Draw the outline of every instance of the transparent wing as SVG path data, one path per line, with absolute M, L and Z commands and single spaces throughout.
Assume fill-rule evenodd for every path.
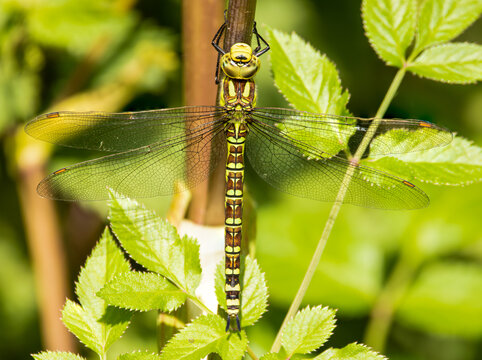
M 84 162 L 56 171 L 43 180 L 38 187 L 39 194 L 48 198 L 63 200 L 99 200 L 108 199 L 108 186 L 121 194 L 136 198 L 149 197 L 171 194 L 196 185 L 206 179 L 226 150 L 223 128 L 223 120 L 212 115 L 204 125 L 197 125 L 196 129 L 154 144 Z
M 357 166 L 338 156 L 327 157 L 316 149 L 296 139 L 290 138 L 276 126 L 254 120 L 250 124 L 250 131 L 247 139 L 246 150 L 250 163 L 260 177 L 276 188 L 290 194 L 322 201 L 335 201 L 341 186 L 346 189 L 346 196 L 342 202 L 360 206 L 385 209 L 413 209 L 425 207 L 429 204 L 429 200 L 425 193 L 410 183 L 401 179 L 373 169 L 362 166 Z M 349 180 L 346 176 L 348 170 L 352 175 Z
M 373 139 L 368 150 L 370 156 L 402 153 L 425 150 L 450 143 L 453 137 L 451 132 L 443 128 L 428 122 L 419 120 L 391 119 L 367 119 L 326 114 L 314 114 L 290 109 L 272 108 L 255 108 L 250 115 L 253 119 L 279 129 L 285 135 L 309 145 L 321 153 L 335 155 L 347 149 L 353 154 L 373 121 L 377 121 L 378 125 Z
M 203 128 L 207 123 L 215 121 L 225 112 L 222 107 L 206 106 L 195 106 L 136 112 L 114 113 L 92 112 L 70 112 L 66 111 L 49 113 L 41 115 L 26 124 L 25 131 L 30 135 L 38 139 L 60 145 L 85 149 L 117 152 L 129 150 L 185 135 L 186 131 L 194 132 L 199 128 Z

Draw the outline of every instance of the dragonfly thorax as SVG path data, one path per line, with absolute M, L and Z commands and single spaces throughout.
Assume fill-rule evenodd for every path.
M 223 55 L 221 62 L 221 69 L 227 77 L 234 79 L 241 79 L 246 80 L 252 78 L 257 72 L 260 66 L 260 62 L 257 56 L 253 55 L 252 49 L 248 44 L 242 43 L 236 43 L 231 48 L 230 52 Z

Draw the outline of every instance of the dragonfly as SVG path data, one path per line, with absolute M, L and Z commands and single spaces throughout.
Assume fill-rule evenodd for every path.
M 322 201 L 338 201 L 337 196 L 340 189 L 344 190 L 343 202 L 364 207 L 384 209 L 414 209 L 426 207 L 429 202 L 427 195 L 411 182 L 353 161 L 353 144 L 359 144 L 364 135 L 371 131 L 372 139 L 363 157 L 372 157 L 423 150 L 448 144 L 452 139 L 452 133 L 437 125 L 421 120 L 381 119 L 310 113 L 293 109 L 256 107 L 257 92 L 254 77 L 260 67 L 259 57 L 269 50 L 269 45 L 259 34 L 255 25 L 252 30 L 258 44 L 254 49 L 246 43 L 236 43 L 227 52 L 219 45 L 226 27 L 225 22 L 212 39 L 212 44 L 218 53 L 216 82 L 221 74 L 218 106 L 190 106 L 146 111 L 115 113 L 58 111 L 38 116 L 26 125 L 26 132 L 36 138 L 63 146 L 108 152 L 106 156 L 68 166 L 54 172 L 39 183 L 37 190 L 42 197 L 60 200 L 100 200 L 109 198 L 108 188 L 114 189 L 117 193 L 137 198 L 167 195 L 193 187 L 207 179 L 220 161 L 225 161 L 225 288 L 227 308 L 227 332 L 235 321 L 240 330 L 240 260 L 243 220 L 243 198 L 246 158 L 258 175 L 273 187 L 290 194 Z

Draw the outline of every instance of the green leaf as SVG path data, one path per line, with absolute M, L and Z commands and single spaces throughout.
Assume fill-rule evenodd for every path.
M 271 53 L 271 64 L 276 85 L 290 104 L 299 110 L 316 113 L 342 115 L 350 114 L 346 108 L 349 97 L 348 91 L 343 91 L 336 67 L 326 56 L 321 54 L 310 45 L 294 33 L 289 35 L 276 30 L 269 30 Z M 325 149 L 326 153 L 335 154 L 342 150 L 346 149 L 348 140 L 351 135 L 345 129 L 340 133 L 340 124 L 332 124 L 333 135 L 337 137 L 336 141 L 329 139 L 325 142 L 318 136 L 311 136 L 318 142 L 310 145 Z M 304 139 L 309 139 L 310 136 L 299 134 Z
M 123 247 L 135 261 L 152 271 L 161 274 L 189 294 L 195 296 L 195 290 L 199 284 L 201 276 L 201 270 L 199 256 L 199 246 L 196 241 L 187 237 L 180 238 L 174 226 L 161 219 L 153 212 L 142 207 L 135 201 L 127 198 L 115 199 L 121 195 L 111 194 L 111 199 L 109 203 L 109 218 L 111 222 L 111 227 L 117 238 Z
M 414 51 L 417 53 L 426 48 L 433 45 L 451 40 L 457 36 L 479 17 L 482 10 L 482 2 L 479 0 L 426 0 L 421 7 L 418 23 L 418 29 L 417 40 Z
M 289 357 L 295 354 L 306 354 L 315 350 L 324 344 L 331 335 L 335 326 L 335 311 L 326 307 L 317 306 L 313 308 L 307 307 L 298 312 L 295 316 L 286 326 L 282 335 L 282 345 Z
M 107 227 L 100 240 L 86 261 L 84 268 L 81 269 L 76 286 L 76 293 L 83 308 L 97 318 L 101 318 L 103 315 L 107 306 L 104 300 L 96 295 L 99 290 L 106 284 L 119 274 L 129 271 L 130 267 L 122 252 L 115 243 Z
M 266 310 L 267 306 L 268 292 L 264 273 L 262 273 L 256 260 L 251 258 L 250 256 L 246 256 L 240 281 L 242 290 L 241 295 L 241 315 L 240 319 L 242 328 L 252 325 L 258 320 Z M 217 265 L 215 276 L 215 290 L 219 306 L 226 311 L 226 295 L 224 289 L 225 280 L 224 267 L 224 262 Z
M 477 264 L 449 262 L 445 263 L 436 263 L 425 268 L 400 305 L 396 317 L 403 323 L 421 330 L 433 333 L 477 339 L 482 336 L 482 267 Z
M 215 275 L 215 292 L 218 304 L 218 306 L 224 310 L 227 308 L 225 288 L 225 262 L 223 261 L 216 266 Z M 241 288 L 243 289 L 244 285 L 241 277 Z
M 364 0 L 362 4 L 362 13 L 364 28 L 370 43 L 379 57 L 385 61 L 388 65 L 402 67 L 405 61 L 405 54 L 406 50 L 411 43 L 415 35 L 417 12 L 417 2 L 414 0 Z
M 32 357 L 37 360 L 85 360 L 85 358 L 75 354 L 67 352 L 55 351 L 56 352 L 50 351 L 46 351 L 37 354 L 33 354 Z
M 236 360 L 242 358 L 246 350 L 248 340 L 244 331 L 233 333 L 225 331 L 225 321 L 216 315 L 203 315 L 196 319 L 172 338 L 163 350 L 161 358 L 167 360 L 175 359 L 180 360 L 198 360 L 211 353 L 217 353 L 225 360 Z
M 114 242 L 108 229 L 106 228 L 100 240 L 85 263 L 85 267 L 81 270 L 76 287 L 76 292 L 83 310 L 89 314 L 82 317 L 89 323 L 94 319 L 102 330 L 97 340 L 97 346 L 104 351 L 123 334 L 129 324 L 131 312 L 121 309 L 112 308 L 101 298 L 97 296 L 97 292 L 101 289 L 118 274 L 126 272 L 130 270 L 129 264 L 121 251 Z
M 277 86 L 289 102 L 297 109 L 317 113 L 342 114 L 347 113 L 346 107 L 349 97 L 347 90 L 343 91 L 336 67 L 326 56 L 321 54 L 308 43 L 299 37 L 296 33 L 288 34 L 275 30 L 269 30 L 271 53 L 271 63 L 275 81 Z
M 277 353 L 269 353 L 264 355 L 259 359 L 262 360 L 283 360 L 284 358 L 283 356 Z
M 161 356 L 157 354 L 152 353 L 145 351 L 138 351 L 134 352 L 122 354 L 116 359 L 120 360 L 160 360 Z
M 322 353 L 314 358 L 313 360 L 385 360 L 385 357 L 371 350 L 364 345 L 360 344 L 352 343 L 340 349 L 331 348 L 326 350 Z
M 390 157 L 384 157 L 376 160 L 362 161 L 365 165 L 389 171 L 405 178 L 413 178 L 425 182 L 440 185 L 467 185 L 473 183 L 482 181 L 482 149 L 461 137 L 456 137 L 448 146 L 436 148 L 421 152 L 394 155 Z
M 97 294 L 110 304 L 116 306 L 133 310 L 145 311 L 152 310 L 160 310 L 166 312 L 173 311 L 185 302 L 187 296 L 173 284 L 163 277 L 154 273 L 127 272 L 119 275 L 111 281 Z
M 464 84 L 469 83 L 473 83 L 482 80 L 482 46 L 477 44 L 463 43 L 450 43 L 432 47 L 426 50 L 413 62 L 409 64 L 408 70 L 420 76 L 443 82 Z
M 84 344 L 89 348 L 98 354 L 103 354 L 105 351 L 101 324 L 97 322 L 93 315 L 85 310 L 79 305 L 72 301 L 67 299 L 66 303 L 62 311 L 62 321 L 71 332 Z
M 250 256 L 246 256 L 245 261 L 244 273 L 242 279 L 241 306 L 241 326 L 244 327 L 252 325 L 259 319 L 266 310 L 267 306 L 268 292 L 265 276 L 261 271 L 259 265 L 256 260 L 251 258 Z

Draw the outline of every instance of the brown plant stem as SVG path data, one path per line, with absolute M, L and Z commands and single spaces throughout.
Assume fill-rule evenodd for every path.
M 219 0 L 184 0 L 182 5 L 183 35 L 183 69 L 184 99 L 185 105 L 214 105 L 216 101 L 216 85 L 214 81 L 214 72 L 216 61 L 216 53 L 211 45 L 212 38 L 220 25 L 218 20 L 222 19 L 223 1 Z M 208 208 L 215 207 L 218 215 L 211 223 L 223 224 L 223 202 L 217 202 L 208 195 L 209 182 L 205 181 L 192 189 L 192 198 L 187 218 L 198 224 L 205 224 Z M 205 151 L 204 156 L 209 157 L 209 151 Z M 195 122 L 190 126 L 198 126 Z
M 27 236 L 27 242 L 32 260 L 36 291 L 39 307 L 42 342 L 45 349 L 52 350 L 75 352 L 76 348 L 73 336 L 68 332 L 61 320 L 61 310 L 66 297 L 69 292 L 65 259 L 65 254 L 61 240 L 61 235 L 57 226 L 58 222 L 56 211 L 53 202 L 39 197 L 35 190 L 38 183 L 44 176 L 44 168 L 39 166 L 21 168 L 19 172 L 18 189 L 24 222 Z

